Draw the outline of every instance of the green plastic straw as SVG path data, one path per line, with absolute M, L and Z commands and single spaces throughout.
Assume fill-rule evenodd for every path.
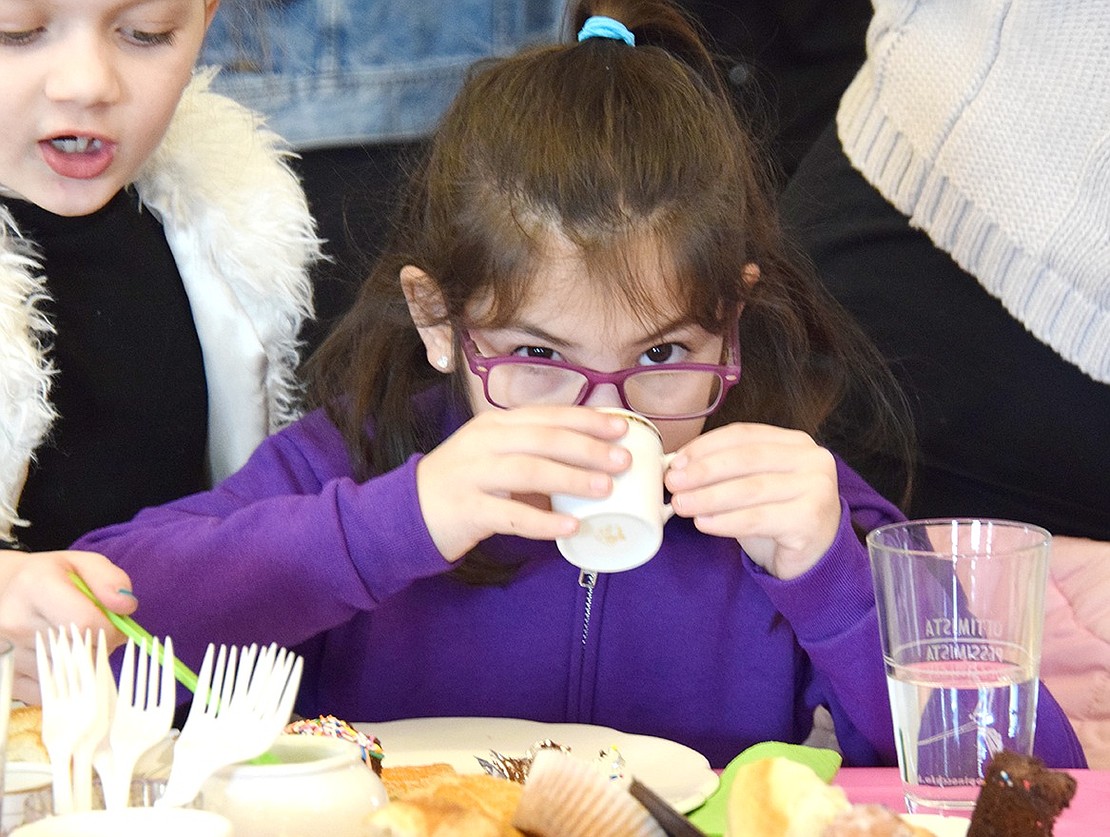
M 113 612 L 107 609 L 78 574 L 70 571 L 69 575 L 78 589 L 86 595 L 124 635 L 136 641 L 142 647 L 154 647 L 155 638 L 131 617 Z M 198 676 L 180 660 L 175 657 L 174 666 L 175 679 L 192 692 L 196 692 Z M 164 648 L 162 643 L 157 643 L 159 662 L 164 663 Z

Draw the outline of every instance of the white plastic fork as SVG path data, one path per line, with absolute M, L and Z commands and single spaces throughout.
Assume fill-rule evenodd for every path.
M 108 663 L 107 647 L 103 630 L 98 631 L 95 664 L 93 660 L 94 647 L 91 643 L 90 631 L 85 631 L 83 642 L 77 633 L 76 628 L 72 628 L 73 640 L 71 647 L 74 657 L 74 665 L 80 668 L 85 677 L 92 670 L 93 682 L 93 698 L 96 710 L 91 721 L 75 745 L 73 755 L 73 784 L 74 792 L 73 805 L 74 811 L 87 811 L 92 809 L 92 764 L 94 755 L 108 735 L 116 694 L 114 678 Z
M 158 639 L 146 644 L 136 652 L 136 643 L 129 638 L 125 646 L 119 682 L 119 689 L 107 742 L 95 755 L 93 762 L 101 781 L 106 809 L 113 810 L 126 807 L 129 801 L 131 781 L 136 764 L 140 758 L 169 734 L 172 724 L 176 693 L 174 674 L 174 657 L 172 640 L 167 636 L 160 659 Z
M 211 643 L 207 649 L 188 716 L 174 748 L 173 760 L 164 795 L 155 803 L 159 806 L 183 806 L 193 800 L 208 777 L 222 766 L 257 757 L 268 749 L 288 722 L 299 685 L 303 663 L 302 657 L 273 644 L 260 651 L 256 645 L 241 649 L 221 645 L 217 656 Z
M 54 814 L 70 813 L 74 808 L 74 752 L 95 723 L 98 710 L 95 677 L 90 654 L 74 625 L 72 631 L 75 649 L 68 639 L 64 628 L 47 630 L 49 653 L 41 632 L 36 632 L 36 655 L 42 705 L 42 739 L 51 761 L 54 808 Z

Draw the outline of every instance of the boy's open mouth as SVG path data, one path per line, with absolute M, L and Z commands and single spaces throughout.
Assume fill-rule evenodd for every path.
M 96 138 L 73 136 L 63 136 L 54 138 L 49 141 L 54 148 L 63 153 L 70 154 L 79 154 L 89 152 L 97 152 L 102 148 L 103 144 L 101 140 Z
M 96 178 L 104 174 L 115 160 L 116 144 L 110 140 L 89 135 L 64 134 L 41 140 L 39 146 L 44 162 L 55 173 L 63 177 L 84 180 Z

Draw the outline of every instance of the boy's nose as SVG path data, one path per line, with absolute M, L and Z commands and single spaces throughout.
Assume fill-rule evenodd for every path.
M 111 46 L 92 34 L 70 37 L 58 52 L 47 77 L 45 93 L 49 99 L 59 102 L 70 102 L 85 106 L 91 106 L 116 101 L 120 94 L 119 78 Z

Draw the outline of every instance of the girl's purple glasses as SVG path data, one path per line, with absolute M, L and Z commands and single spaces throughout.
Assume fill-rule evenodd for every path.
M 612 372 L 603 372 L 557 360 L 516 356 L 486 357 L 480 354 L 467 329 L 457 329 L 469 369 L 482 380 L 485 396 L 491 405 L 507 409 L 530 405 L 578 405 L 584 403 L 599 384 L 615 385 L 624 407 L 650 419 L 661 420 L 691 419 L 708 415 L 717 409 L 728 390 L 738 382 L 741 373 L 738 331 L 738 322 L 734 322 L 729 335 L 729 362 L 722 364 L 680 363 L 630 367 Z

